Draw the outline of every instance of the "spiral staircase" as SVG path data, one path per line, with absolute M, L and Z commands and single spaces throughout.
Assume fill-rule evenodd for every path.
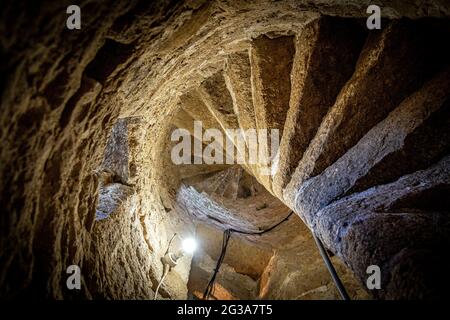
M 225 59 L 223 68 L 180 96 L 177 111 L 171 116 L 174 127 L 188 129 L 194 138 L 194 121 L 201 121 L 204 129 L 219 129 L 226 135 L 226 129 L 278 129 L 281 134 L 274 175 L 266 175 L 263 166 L 246 161 L 240 165 L 179 165 L 178 170 L 183 183 L 177 196 L 178 205 L 197 219 L 204 221 L 219 229 L 234 228 L 253 231 L 262 230 L 282 219 L 292 210 L 302 219 L 307 228 L 301 222 L 291 219 L 273 235 L 242 237 L 266 247 L 277 250 L 291 246 L 309 229 L 321 238 L 327 248 L 349 267 L 361 282 L 365 284 L 367 266 L 377 264 L 383 272 L 382 290 L 375 290 L 371 295 L 384 298 L 415 297 L 425 283 L 436 290 L 420 293 L 429 298 L 442 293 L 426 267 L 421 267 L 414 263 L 428 258 L 440 261 L 444 258 L 440 248 L 449 244 L 448 199 L 450 180 L 450 70 L 448 66 L 449 51 L 444 46 L 450 30 L 448 22 L 423 19 L 415 21 L 386 21 L 382 30 L 367 30 L 365 22 L 358 19 L 323 17 L 310 23 L 297 33 L 286 31 L 284 35 L 270 33 L 257 36 L 243 50 L 230 53 Z M 246 150 L 231 137 L 235 144 L 232 152 L 245 154 Z M 223 146 L 223 155 L 231 151 Z

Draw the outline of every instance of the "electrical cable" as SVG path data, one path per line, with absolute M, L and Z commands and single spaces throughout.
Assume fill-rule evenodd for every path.
M 155 291 L 154 300 L 157 300 L 158 292 L 165 278 L 169 272 L 170 268 L 167 266 L 166 266 L 162 277 L 158 284 L 158 285 Z
M 204 300 L 209 298 L 212 293 L 213 295 L 215 280 L 225 256 L 228 243 L 232 233 L 238 233 L 248 235 L 261 235 L 270 231 L 274 229 L 282 223 L 289 219 L 289 218 L 295 212 L 291 211 L 288 216 L 276 224 L 267 229 L 260 231 L 255 232 L 238 230 L 233 228 L 226 229 L 223 234 L 223 239 L 221 253 L 219 257 L 213 274 L 207 286 L 203 295 Z M 349 296 L 336 271 L 323 245 L 319 238 L 312 232 L 313 237 L 326 266 L 337 288 L 343 300 L 350 300 L 350 296 Z
M 216 267 L 212 276 L 206 288 L 203 296 L 203 300 L 204 300 L 208 299 L 213 292 L 215 280 L 221 265 L 223 261 L 225 256 L 228 243 L 231 236 L 231 231 L 232 230 L 228 229 L 224 231 L 223 235 L 223 239 L 221 253 L 217 261 Z
M 291 211 L 288 216 L 287 216 L 282 220 L 267 229 L 260 231 L 253 232 L 249 231 L 244 231 L 233 229 L 234 228 L 228 229 L 232 231 L 231 232 L 249 235 L 261 235 L 270 231 L 274 229 L 282 223 L 289 219 L 292 215 L 295 212 Z
M 181 237 L 176 233 L 174 233 L 172 237 L 169 241 L 168 246 L 165 253 L 166 255 L 169 252 L 171 245 L 175 237 L 178 236 L 181 240 Z
M 161 278 L 155 291 L 154 300 L 157 300 L 158 292 L 165 278 L 169 272 L 170 270 L 170 266 L 166 264 L 164 264 L 163 267 L 164 269 L 163 274 Z M 168 246 L 166 250 L 165 255 L 168 254 L 172 243 L 175 237 L 177 236 L 181 237 L 175 233 L 174 233 L 172 237 L 169 241 Z
M 248 235 L 261 235 L 266 233 L 276 228 L 282 223 L 286 221 L 291 217 L 294 212 L 292 210 L 288 216 L 274 225 L 264 230 L 252 232 L 253 231 L 245 231 L 234 229 L 235 228 L 226 229 L 223 234 L 223 239 L 221 253 L 217 261 L 215 269 L 213 274 L 204 292 L 203 296 L 203 300 L 209 299 L 214 290 L 214 286 L 215 280 L 225 256 L 228 243 L 232 233 L 236 233 Z
M 335 269 L 322 243 L 318 237 L 316 236 L 314 232 L 312 232 L 312 234 L 317 246 L 326 266 L 339 292 L 343 300 L 351 300 Z

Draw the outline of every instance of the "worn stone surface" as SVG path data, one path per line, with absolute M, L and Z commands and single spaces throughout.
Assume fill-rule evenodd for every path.
M 330 18 L 322 18 L 305 27 L 296 39 L 296 49 L 291 76 L 291 87 L 290 106 L 287 115 L 279 151 L 280 157 L 277 171 L 273 179 L 273 190 L 277 196 L 282 197 L 282 190 L 288 182 L 319 126 L 328 109 L 333 105 L 340 90 L 352 74 L 365 37 L 364 31 L 355 22 Z
M 256 128 L 256 123 L 252 98 L 251 77 L 251 70 L 249 54 L 248 50 L 242 52 L 232 53 L 227 57 L 226 71 L 225 71 L 224 75 L 227 86 L 233 100 L 233 108 L 239 123 L 239 127 L 245 130 Z
M 421 169 L 420 165 L 427 167 L 440 160 L 446 151 L 447 136 L 434 136 L 434 141 L 439 140 L 434 149 L 430 143 L 427 147 L 427 152 L 423 151 L 424 146 L 420 145 L 421 141 L 417 139 L 417 132 L 430 126 L 437 131 L 442 126 L 438 123 L 429 124 L 434 118 L 433 116 L 448 112 L 448 98 L 450 94 L 450 74 L 447 69 L 428 82 L 419 90 L 406 99 L 382 121 L 369 131 L 359 142 L 337 161 L 325 170 L 322 174 L 308 180 L 301 187 L 296 195 L 296 211 L 301 212 L 308 226 L 313 219 L 316 211 L 338 198 L 344 196 L 357 182 L 361 183 L 374 170 L 389 162 L 389 171 L 378 173 L 377 178 L 386 182 L 390 182 L 403 175 Z M 399 154 L 415 158 L 403 164 L 397 162 Z M 444 117 L 440 119 L 444 122 L 443 127 L 448 128 L 445 124 L 448 118 Z M 414 144 L 418 141 L 417 152 L 414 152 Z M 362 189 L 366 189 L 374 185 L 367 184 Z M 432 135 L 419 137 L 432 139 Z
M 386 229 L 376 245 L 369 240 L 362 240 L 366 235 L 358 235 L 361 239 L 349 238 L 343 235 L 353 232 L 352 227 L 363 233 L 368 232 L 355 227 L 360 223 L 374 219 L 379 221 L 376 214 L 372 217 L 366 210 L 377 213 L 378 209 L 365 206 L 364 209 L 357 209 L 346 202 L 345 212 L 349 214 L 346 210 L 352 210 L 359 218 L 354 217 L 354 225 L 336 213 L 326 216 L 326 212 L 335 208 L 333 201 L 353 192 L 355 187 L 364 190 L 375 185 L 394 181 L 402 176 L 417 170 L 428 168 L 448 153 L 446 135 L 434 134 L 447 127 L 448 116 L 443 116 L 448 112 L 449 82 L 449 72 L 445 70 L 437 75 L 404 101 L 382 121 L 373 128 L 349 151 L 320 175 L 305 181 L 296 193 L 295 209 L 312 230 L 320 230 L 322 236 L 327 238 L 331 223 L 340 235 L 327 243 L 332 251 L 339 255 L 348 264 L 355 263 L 352 268 L 362 280 L 366 277 L 365 269 L 371 264 L 384 265 L 386 274 L 390 274 L 398 265 L 387 266 L 382 260 L 388 257 L 375 261 L 368 259 L 364 260 L 360 254 L 352 253 L 344 258 L 340 253 L 340 247 L 355 247 L 354 241 L 359 243 L 358 250 L 370 252 L 375 249 L 381 252 L 388 246 L 392 245 L 387 236 L 387 232 L 395 232 L 397 241 L 401 244 L 400 238 L 410 238 L 411 228 L 405 235 L 401 230 L 394 231 L 395 225 L 387 222 L 382 227 Z M 408 298 L 430 296 L 442 294 L 442 291 L 430 293 L 421 292 L 416 287 L 407 294 Z M 439 179 L 445 178 L 434 175 L 428 176 L 420 182 L 425 185 L 438 183 Z M 446 224 L 434 237 L 430 235 L 429 241 L 440 241 L 440 233 L 445 232 Z M 378 297 L 401 297 L 389 292 L 378 292 Z M 358 198 L 368 197 L 371 193 L 370 189 L 354 196 Z M 416 228 L 421 229 L 422 221 L 412 220 L 409 229 L 416 223 Z M 441 170 L 445 171 L 448 164 L 444 160 L 441 164 Z M 318 225 L 323 226 L 326 220 L 327 229 L 320 229 Z M 426 148 L 423 143 L 429 139 L 435 142 L 428 142 Z M 445 206 L 440 209 L 444 212 L 449 211 Z M 378 170 L 375 181 L 373 171 Z M 414 192 L 408 187 L 404 192 Z M 437 259 L 444 258 L 435 253 Z M 434 201 L 429 199 L 423 199 L 424 202 Z M 374 229 L 381 228 L 371 224 Z M 383 165 L 385 170 L 378 171 Z M 383 199 L 388 202 L 392 200 L 388 198 Z M 382 254 L 389 255 L 390 250 Z M 392 190 L 396 190 L 393 183 Z M 424 240 L 424 246 L 428 243 Z M 358 272 L 355 268 L 361 268 Z M 367 213 L 356 213 L 363 211 Z
M 254 101 L 256 124 L 258 129 L 277 129 L 282 131 L 285 123 L 285 118 L 288 108 L 291 89 L 291 81 L 290 76 L 292 67 L 292 63 L 295 50 L 293 41 L 293 37 L 280 37 L 272 39 L 266 36 L 262 36 L 253 40 L 250 53 L 252 70 L 253 97 Z
M 283 251 L 278 252 L 273 256 L 261 277 L 259 291 L 259 299 L 319 300 L 339 300 L 341 298 L 317 250 L 313 242 L 314 241 L 311 236 L 309 239 L 293 250 Z M 336 258 L 336 257 L 332 257 L 332 262 L 338 273 L 340 278 L 352 300 L 363 300 L 370 299 L 370 295 L 361 287 L 352 273 Z
M 230 239 L 224 261 L 228 265 L 234 268 L 235 272 L 248 276 L 256 281 L 260 278 L 273 254 L 273 250 L 255 244 L 234 234 L 233 234 Z M 206 225 L 199 225 L 196 230 L 202 252 L 206 253 L 215 261 L 219 258 L 222 245 L 222 231 L 209 227 Z
M 235 269 L 224 263 L 217 275 L 217 276 L 210 299 L 221 300 L 250 300 L 255 298 L 257 287 L 257 283 L 248 276 L 238 273 Z M 205 289 L 209 281 L 216 264 L 206 253 L 200 255 L 196 255 L 193 262 L 192 275 L 188 283 L 189 291 L 195 296 L 200 299 L 202 298 Z
M 278 130 L 280 138 L 282 135 L 286 116 L 289 106 L 289 97 L 291 90 L 291 79 L 290 77 L 295 49 L 292 35 L 272 39 L 266 36 L 260 36 L 253 40 L 250 52 L 250 60 L 252 72 L 252 93 L 253 103 L 255 110 L 255 123 L 258 130 L 268 130 L 268 134 L 273 130 Z M 266 148 L 267 160 L 268 163 L 259 163 L 258 168 L 261 170 L 267 169 L 270 160 L 275 159 L 275 154 L 271 154 L 271 140 L 266 141 L 258 141 L 259 148 Z M 265 174 L 258 174 L 259 181 L 270 191 L 272 191 L 272 176 Z
M 341 91 L 335 103 L 323 120 L 316 134 L 310 143 L 284 192 L 286 202 L 291 203 L 296 194 L 295 190 L 309 178 L 319 174 L 338 159 L 361 139 L 366 132 L 383 119 L 404 99 L 421 87 L 427 77 L 438 69 L 437 65 L 441 64 L 440 52 L 447 50 L 442 46 L 439 35 L 432 31 L 434 26 L 425 21 L 415 24 L 409 21 L 395 21 L 378 33 L 371 33 L 359 58 L 354 74 Z M 389 90 L 385 90 L 385 86 L 389 86 Z
M 375 297 L 389 299 L 434 299 L 447 296 L 446 289 L 449 281 L 441 275 L 449 266 L 443 249 L 449 244 L 448 202 L 449 190 L 449 158 L 447 157 L 436 165 L 426 170 L 407 175 L 392 183 L 372 188 L 364 192 L 353 195 L 329 205 L 318 212 L 315 222 L 315 228 L 326 244 L 330 248 L 350 265 L 360 279 L 365 279 L 367 275 L 365 271 L 368 265 L 378 265 L 382 271 L 381 289 L 374 292 Z

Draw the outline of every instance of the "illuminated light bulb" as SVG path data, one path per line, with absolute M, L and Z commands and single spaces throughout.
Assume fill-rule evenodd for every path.
M 192 254 L 197 248 L 197 242 L 192 238 L 187 238 L 182 241 L 182 247 L 184 252 L 188 254 Z

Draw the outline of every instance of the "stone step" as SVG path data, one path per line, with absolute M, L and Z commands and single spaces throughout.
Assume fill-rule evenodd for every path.
M 450 95 L 450 68 L 429 81 L 419 90 L 404 101 L 381 122 L 373 128 L 353 147 L 344 155 L 320 174 L 308 180 L 299 188 L 294 196 L 295 200 L 294 207 L 298 212 L 302 212 L 306 221 L 312 223 L 318 210 L 346 194 L 364 190 L 370 187 L 391 182 L 407 174 L 427 168 L 441 159 L 444 155 L 448 154 L 450 143 L 449 131 Z
M 315 136 L 304 153 L 301 160 L 284 192 L 286 202 L 291 206 L 294 197 L 303 182 L 309 178 L 318 175 L 343 155 L 353 146 L 374 126 L 386 117 L 403 100 L 422 85 L 427 68 L 426 60 L 427 54 L 425 47 L 427 34 L 414 24 L 404 21 L 396 21 L 391 23 L 379 32 L 370 33 L 367 41 L 358 60 L 355 73 L 343 88 L 337 98 L 335 103 L 324 118 Z
M 290 104 L 285 123 L 279 151 L 280 157 L 277 171 L 273 180 L 273 191 L 278 197 L 282 197 L 282 190 L 286 185 L 301 158 L 321 123 L 322 119 L 334 103 L 339 92 L 345 83 L 352 75 L 366 36 L 361 27 L 353 20 L 349 20 L 326 17 L 314 21 L 307 25 L 295 39 L 296 49 L 291 76 L 292 83 L 291 87 Z
M 285 36 L 272 39 L 264 35 L 257 38 L 253 39 L 250 51 L 252 93 L 256 126 L 258 130 L 266 129 L 268 130 L 275 129 L 279 130 L 279 137 L 282 136 L 286 114 L 288 110 L 291 88 L 291 73 L 295 49 L 293 36 Z M 260 173 L 256 175 L 258 179 L 271 193 L 272 189 L 272 184 L 270 175 Z M 259 140 L 259 148 L 263 147 L 269 153 L 271 149 L 271 145 L 270 140 L 262 146 Z M 259 164 L 259 170 L 266 170 L 267 166 Z
M 216 128 L 224 133 L 224 139 L 226 138 L 233 143 L 228 146 L 225 142 L 226 154 L 233 155 L 234 163 L 237 163 L 238 153 L 245 156 L 245 145 L 238 144 L 239 137 L 233 134 L 237 132 L 239 135 L 239 131 L 233 131 L 240 129 L 238 119 L 234 109 L 233 101 L 222 71 L 220 71 L 202 82 L 198 90 L 200 98 L 221 127 Z M 243 163 L 244 167 L 247 164 Z

